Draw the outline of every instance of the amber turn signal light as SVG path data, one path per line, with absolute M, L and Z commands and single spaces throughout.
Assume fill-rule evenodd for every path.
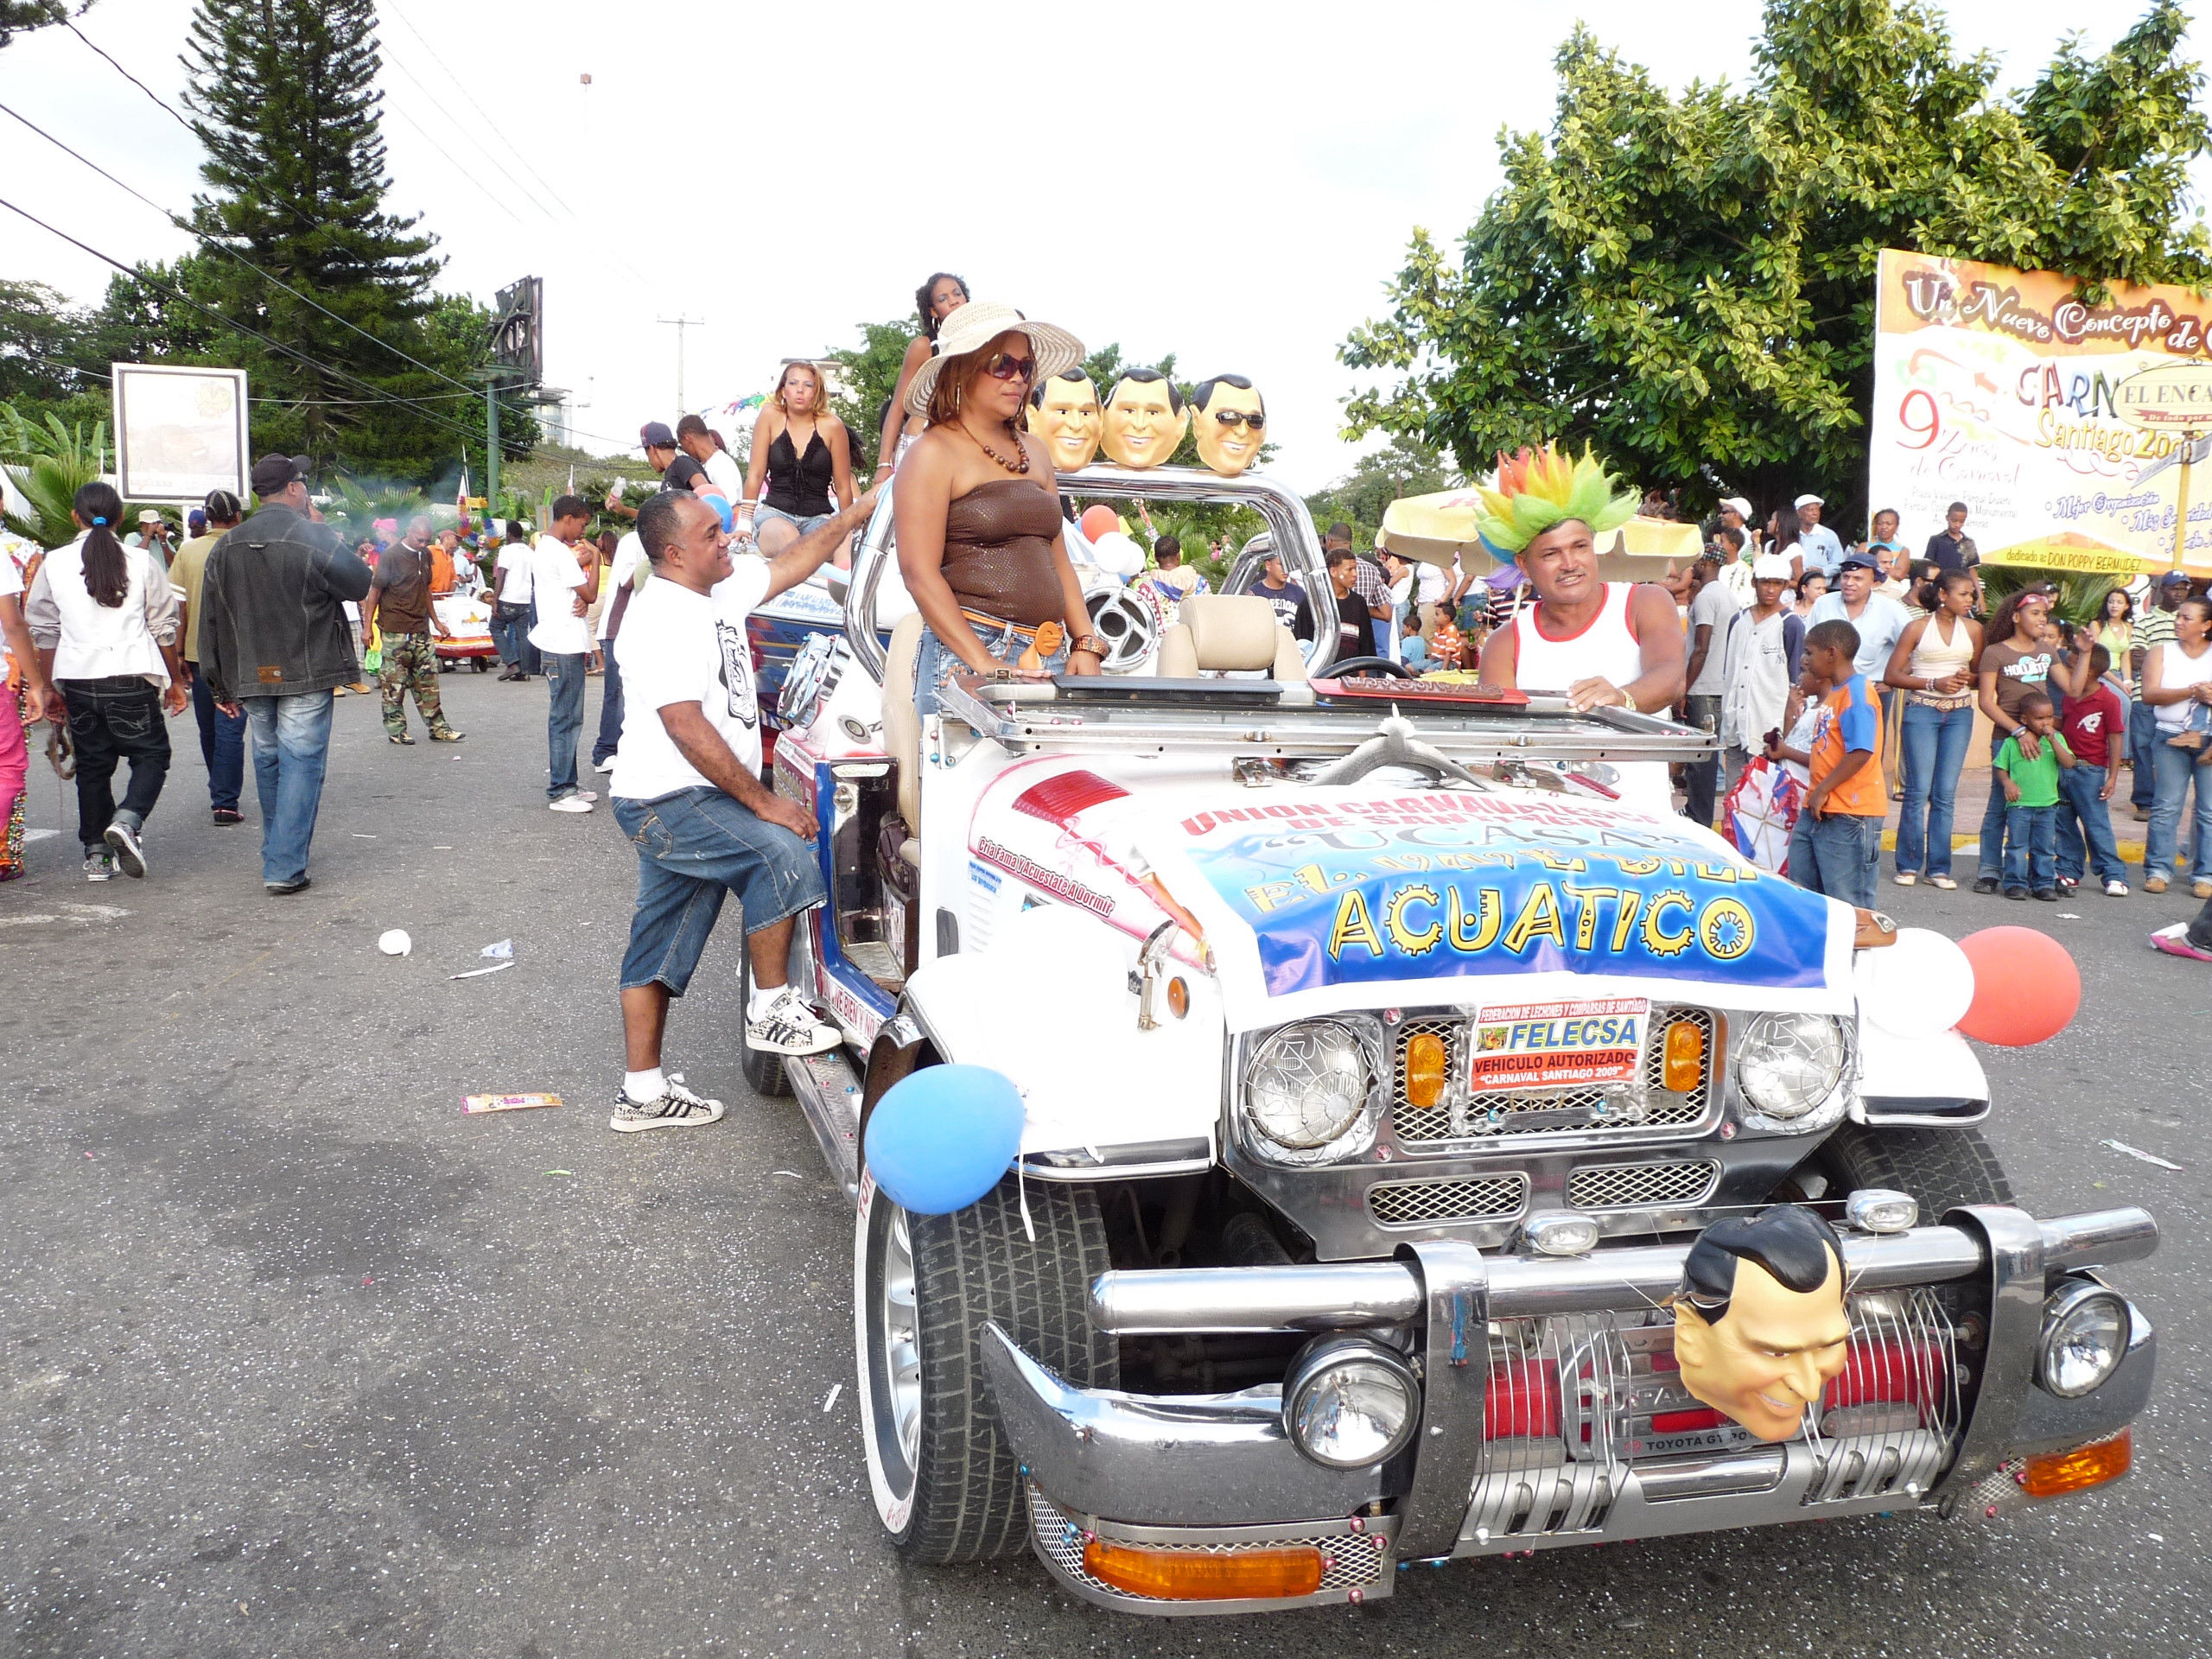
M 1407 1042 L 1404 1056 L 1405 1086 L 1408 1104 L 1420 1109 L 1433 1108 L 1440 1103 L 1445 1090 L 1447 1047 L 1444 1039 L 1434 1033 L 1414 1033 Z
M 2127 1473 L 2132 1465 L 2132 1431 L 2124 1430 L 2115 1437 L 2066 1452 L 2028 1458 L 2019 1477 L 2022 1489 L 2029 1497 L 2039 1499 L 2055 1497 L 2108 1483 Z
M 1265 1548 L 1217 1554 L 1203 1551 L 1154 1549 L 1094 1539 L 1084 1547 L 1083 1567 L 1091 1577 L 1129 1594 L 1160 1599 L 1192 1601 L 1289 1598 L 1311 1595 L 1319 1589 L 1325 1567 L 1320 1550 L 1306 1547 Z
M 1680 1020 L 1668 1026 L 1662 1043 L 1662 1087 L 1672 1092 L 1687 1093 L 1694 1091 L 1703 1081 L 1706 1056 L 1706 1039 L 1703 1027 L 1694 1020 Z
M 1169 981 L 1166 996 L 1167 1006 L 1173 1017 L 1179 1020 L 1187 1017 L 1190 1005 L 1190 988 L 1185 980 L 1178 976 Z

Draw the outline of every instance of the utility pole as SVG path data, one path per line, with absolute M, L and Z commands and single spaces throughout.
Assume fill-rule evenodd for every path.
M 704 326 L 706 320 L 702 318 L 694 319 L 679 314 L 678 318 L 657 318 L 659 324 L 675 327 L 677 330 L 677 413 L 679 417 L 687 411 L 684 398 L 683 371 L 685 330 L 690 326 Z

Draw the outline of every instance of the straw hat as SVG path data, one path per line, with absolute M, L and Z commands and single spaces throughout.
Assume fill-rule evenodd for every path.
M 945 359 L 978 350 L 1002 334 L 1015 329 L 1028 336 L 1038 364 L 1031 385 L 1040 385 L 1056 374 L 1080 365 L 1085 354 L 1082 343 L 1071 334 L 1054 326 L 1027 319 L 1018 309 L 1001 302 L 977 301 L 963 305 L 942 321 L 932 357 L 919 367 L 909 386 L 905 403 L 908 414 L 925 415 Z

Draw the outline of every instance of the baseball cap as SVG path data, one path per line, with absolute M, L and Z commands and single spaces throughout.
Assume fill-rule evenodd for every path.
M 1751 505 L 1746 499 L 1739 497 L 1724 498 L 1719 504 L 1722 508 L 1732 509 L 1748 523 L 1753 514 Z
M 2171 571 L 2162 576 L 2158 585 L 2162 588 L 2171 585 L 2187 585 L 2190 579 L 2186 574 L 2179 571 Z
M 677 448 L 675 435 L 665 423 L 653 422 L 642 425 L 640 432 L 640 447 L 644 448 Z
M 200 508 L 194 508 L 188 512 L 187 521 L 188 527 L 194 529 L 203 529 L 207 521 L 205 511 Z
M 1787 582 L 1792 578 L 1792 564 L 1789 558 L 1778 554 L 1769 553 L 1761 555 L 1753 563 L 1751 572 L 1754 581 L 1777 580 Z
M 250 475 L 251 486 L 256 494 L 264 497 L 276 494 L 295 480 L 306 479 L 311 464 L 308 457 L 267 454 L 256 461 Z
M 1859 569 L 1878 573 L 1879 569 L 1878 563 L 1868 554 L 1859 551 L 1854 551 L 1847 555 L 1840 563 L 1839 570 Z
M 1797 497 L 1793 504 L 1795 507 L 1801 508 L 1807 505 L 1824 505 L 1823 499 L 1816 494 L 1808 493 Z

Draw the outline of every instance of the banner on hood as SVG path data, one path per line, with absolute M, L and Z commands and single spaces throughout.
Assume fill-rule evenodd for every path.
M 1758 868 L 1685 820 L 1589 800 L 1531 802 L 1524 793 L 1351 797 L 1332 792 L 1301 799 L 1238 803 L 1186 814 L 1170 832 L 1147 836 L 1144 850 L 1176 897 L 1197 913 L 1222 965 L 1224 995 L 1239 1029 L 1313 1014 L 1392 1003 L 1537 1002 L 1594 976 L 1681 1001 L 1690 983 L 1719 987 L 1702 999 L 1736 1007 L 1827 1008 L 1848 992 L 1851 912 Z M 1497 988 L 1456 982 L 1511 980 Z

